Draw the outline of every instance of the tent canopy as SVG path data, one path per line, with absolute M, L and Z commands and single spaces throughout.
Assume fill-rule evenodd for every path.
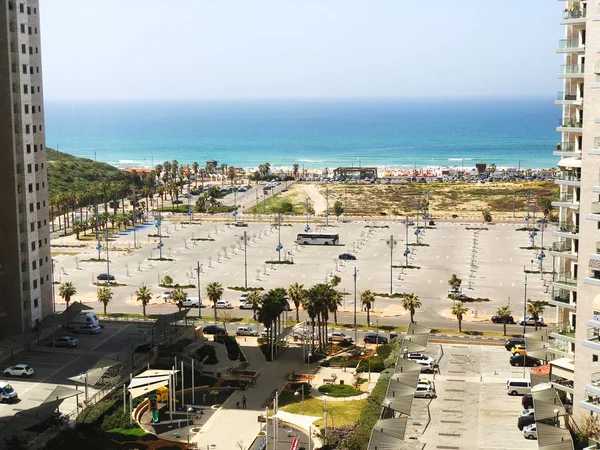
M 373 428 L 370 440 L 368 446 L 368 450 L 397 450 L 402 447 L 408 418 L 406 417 L 397 418 L 382 419 L 377 422 Z
M 146 370 L 132 379 L 128 389 L 131 395 L 135 398 L 144 395 L 161 387 L 168 385 L 170 376 L 180 372 L 177 370 L 155 370 Z
M 563 158 L 558 162 L 557 166 L 561 167 L 572 168 L 581 168 L 582 163 L 582 159 L 570 158 Z
M 568 430 L 554 426 L 541 423 L 537 423 L 538 445 L 540 449 L 555 450 L 573 450 L 574 447 L 570 432 Z

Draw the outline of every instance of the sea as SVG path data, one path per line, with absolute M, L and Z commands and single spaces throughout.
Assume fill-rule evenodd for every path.
M 152 167 L 162 162 L 176 160 L 181 164 L 214 160 L 238 167 L 253 168 L 268 161 L 273 169 L 286 169 L 298 164 L 306 169 L 345 166 L 375 166 L 381 168 L 474 167 L 475 163 L 495 164 L 499 168 L 541 169 L 555 166 L 558 159 L 551 154 L 560 138 L 555 129 L 560 119 L 560 108 L 549 98 L 424 99 L 270 100 L 151 101 L 70 103 L 47 101 L 45 114 L 47 146 L 75 155 L 109 163 L 118 167 Z

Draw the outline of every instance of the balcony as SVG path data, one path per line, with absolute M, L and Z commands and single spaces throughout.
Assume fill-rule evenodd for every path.
M 561 322 L 555 324 L 552 328 L 551 333 L 566 338 L 570 342 L 575 342 L 575 329 L 570 322 Z
M 585 218 L 589 220 L 598 221 L 600 221 L 600 202 L 592 202 L 590 212 L 590 214 L 586 214 Z
M 600 286 L 600 266 L 600 261 L 591 259 L 590 264 L 594 263 L 597 265 L 593 268 L 590 268 L 588 277 L 584 277 L 584 283 L 591 285 Z
M 556 274 L 555 273 L 553 281 L 554 286 L 560 289 L 575 290 L 577 289 L 577 279 L 573 277 L 570 272 L 566 272 L 562 273 Z
M 598 397 L 599 393 L 595 392 L 594 385 L 586 385 L 586 390 L 587 400 L 579 401 L 579 406 L 584 409 L 591 411 L 597 414 L 600 414 L 600 406 Z M 588 387 L 590 388 L 588 391 Z
M 550 380 L 551 385 L 555 388 L 564 392 L 572 394 L 574 393 L 574 381 L 562 377 L 551 375 Z
M 583 78 L 584 74 L 585 66 L 584 64 L 569 64 L 561 66 L 561 71 L 558 77 L 564 79 L 567 78 Z
M 553 242 L 552 246 L 550 251 L 553 256 L 565 258 L 569 258 L 576 259 L 579 255 L 575 252 L 575 248 L 571 242 L 564 240 Z
M 557 51 L 557 53 L 572 53 L 581 52 L 585 51 L 585 45 L 581 45 L 579 38 L 568 38 L 564 39 L 560 39 Z
M 579 201 L 577 201 L 572 193 L 561 193 L 556 201 L 552 201 L 552 206 L 557 207 L 561 207 L 577 209 L 579 208 Z
M 586 339 L 581 341 L 583 346 L 600 352 L 600 329 L 592 327 L 587 328 L 587 334 Z M 600 378 L 596 378 L 597 386 L 600 386 Z
M 563 357 L 572 357 L 573 353 L 571 350 L 571 344 L 565 340 L 558 338 L 549 340 L 549 344 L 546 348 L 547 351 L 556 355 Z
M 577 118 L 571 117 L 566 117 L 568 118 L 563 118 L 559 120 L 559 128 L 572 129 L 581 129 L 583 125 L 583 124 L 582 120 Z
M 567 20 L 584 19 L 586 18 L 586 9 L 572 9 L 563 12 L 563 20 Z
M 571 222 L 560 222 L 557 227 L 554 231 L 554 235 L 558 237 L 575 239 L 579 239 L 579 227 Z
M 581 181 L 581 176 L 579 172 L 567 171 L 562 171 L 556 174 L 555 181 L 575 182 L 580 183 Z
M 566 295 L 563 290 L 560 294 L 556 294 L 550 299 L 546 301 L 551 305 L 568 309 L 572 310 L 576 310 L 576 302 L 571 303 L 571 299 L 566 290 Z M 559 334 L 563 333 L 556 333 Z
M 577 157 L 581 156 L 581 150 L 577 149 L 576 148 L 574 143 L 566 142 L 556 143 L 556 149 L 553 153 L 554 156 L 569 157 Z

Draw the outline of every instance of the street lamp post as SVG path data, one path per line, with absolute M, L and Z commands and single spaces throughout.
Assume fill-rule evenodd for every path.
M 244 249 L 244 287 L 247 288 L 247 238 L 247 233 L 245 230 L 243 235 Z
M 395 242 L 393 235 L 391 235 L 390 238 L 386 242 L 388 245 L 390 249 L 390 295 L 392 295 L 393 291 L 393 251 L 394 247 L 397 242 L 396 240 Z
M 310 229 L 309 224 L 309 198 L 307 195 L 306 200 L 306 229 L 308 230 Z
M 540 262 L 540 279 L 544 280 L 543 279 L 544 272 L 543 271 L 543 261 L 546 255 L 545 256 L 544 247 L 544 233 L 545 227 L 548 221 L 544 218 L 543 218 L 539 220 L 539 221 L 541 228 L 541 241 L 540 248 L 541 250 L 539 255 L 538 258 Z
M 328 187 L 326 187 L 326 214 L 325 212 L 326 220 L 326 225 L 328 228 L 328 219 L 330 214 L 329 211 L 328 194 Z
M 371 356 L 370 354 L 368 357 L 368 380 L 370 384 L 371 378 L 371 366 L 370 362 Z M 365 352 L 361 352 L 361 356 L 365 356 L 366 354 Z M 373 355 L 372 356 L 376 357 L 379 355 L 376 353 Z
M 357 270 L 355 266 L 354 271 L 353 279 L 354 283 L 354 322 L 355 338 L 355 342 L 358 342 L 357 318 Z
M 198 307 L 198 317 L 201 318 L 202 316 L 201 311 L 202 307 L 201 292 L 200 277 L 202 266 L 203 265 L 198 262 L 200 261 L 197 261 L 197 269 L 196 267 L 197 275 L 197 289 L 199 302 Z
M 409 237 L 409 217 L 407 214 L 406 219 L 406 240 L 405 238 L 406 248 L 404 254 L 404 256 L 406 260 L 405 264 L 408 269 L 409 261 L 409 255 L 410 253 L 408 235 Z
M 276 249 L 278 253 L 278 261 L 281 262 L 281 251 L 283 248 L 282 244 L 281 243 L 281 215 L 282 214 L 278 213 L 278 244 L 276 248 Z
M 301 387 L 301 388 L 296 391 L 295 391 L 294 395 L 297 396 L 302 395 L 302 400 L 301 398 L 302 404 L 302 412 L 303 416 L 305 414 L 304 403 L 304 386 Z M 299 391 L 301 391 L 301 394 L 300 393 Z
M 136 233 L 136 219 L 135 206 L 134 206 L 132 215 L 133 227 L 133 244 L 135 250 L 137 248 Z

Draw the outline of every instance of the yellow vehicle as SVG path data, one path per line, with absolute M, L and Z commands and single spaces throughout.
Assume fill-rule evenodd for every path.
M 523 345 L 515 345 L 511 350 L 512 355 L 519 354 L 519 355 L 526 356 L 526 347 Z

